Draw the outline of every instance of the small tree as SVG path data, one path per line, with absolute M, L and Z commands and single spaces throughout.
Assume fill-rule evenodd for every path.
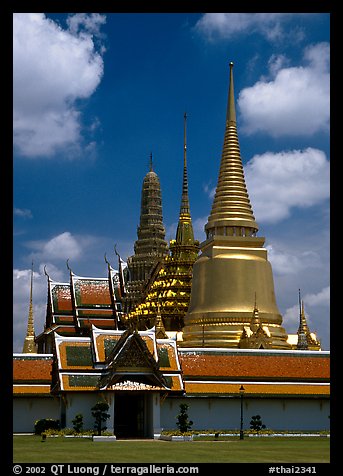
M 252 418 L 250 422 L 250 428 L 258 432 L 267 427 L 262 423 L 261 416 L 259 415 L 254 415 L 256 416 L 252 416 Z
M 192 425 L 193 425 L 193 421 L 189 420 L 187 411 L 188 411 L 189 406 L 187 404 L 183 403 L 184 404 L 180 404 L 180 412 L 177 416 L 177 426 L 181 433 L 184 433 L 190 430 Z
M 101 401 L 96 404 L 96 405 L 92 407 L 92 416 L 95 418 L 95 422 L 94 427 L 96 430 L 99 437 L 104 429 L 105 431 L 107 427 L 102 425 L 103 422 L 106 422 L 107 419 L 110 418 L 110 414 L 107 413 L 109 406 L 106 402 Z
M 75 417 L 72 421 L 74 431 L 78 433 L 82 432 L 83 428 L 83 415 L 79 413 Z

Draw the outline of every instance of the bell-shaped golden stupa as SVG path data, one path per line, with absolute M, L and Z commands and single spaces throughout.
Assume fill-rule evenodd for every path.
M 258 228 L 251 206 L 245 182 L 237 131 L 233 79 L 233 63 L 230 63 L 230 80 L 224 141 L 219 176 L 211 213 L 205 226 L 206 240 L 200 245 L 201 253 L 193 267 L 192 289 L 189 307 L 184 322 L 182 347 L 242 347 L 241 342 L 244 336 L 244 348 L 250 347 L 246 331 L 249 331 L 254 314 L 255 299 L 257 299 L 260 324 L 264 332 L 264 341 L 259 340 L 259 348 L 289 349 L 286 332 L 282 326 L 282 318 L 278 309 L 275 297 L 272 269 L 267 257 L 267 251 L 263 246 L 266 239 L 256 236 Z M 251 348 L 256 343 L 257 339 L 251 339 Z

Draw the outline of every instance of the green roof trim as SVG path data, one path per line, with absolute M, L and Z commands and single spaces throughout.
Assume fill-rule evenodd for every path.
M 168 349 L 166 348 L 160 348 L 160 347 L 156 350 L 158 350 L 158 363 L 160 367 L 164 367 L 164 368 L 168 367 L 172 367 L 171 366 L 168 353 Z
M 99 384 L 100 379 L 100 375 L 70 375 L 68 376 L 69 386 L 72 387 L 92 387 L 97 388 Z
M 73 346 L 71 345 L 66 347 L 67 365 L 71 367 L 76 366 L 93 366 L 93 362 L 90 343 L 88 346 Z

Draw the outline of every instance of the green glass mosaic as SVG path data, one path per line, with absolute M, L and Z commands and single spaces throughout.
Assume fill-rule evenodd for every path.
M 97 387 L 99 383 L 100 377 L 99 375 L 69 375 L 68 378 L 70 387 Z
M 158 358 L 159 366 L 162 367 L 171 367 L 171 366 L 168 353 L 168 349 L 166 348 L 158 348 Z
M 109 339 L 105 339 L 104 342 L 105 358 L 107 359 L 110 354 L 114 348 L 118 341 L 117 340 Z
M 173 386 L 173 381 L 171 377 L 167 376 L 164 375 L 164 376 L 166 383 L 166 384 L 168 388 L 172 388 Z
M 66 348 L 67 366 L 92 366 L 93 362 L 90 345 L 88 346 L 67 346 Z

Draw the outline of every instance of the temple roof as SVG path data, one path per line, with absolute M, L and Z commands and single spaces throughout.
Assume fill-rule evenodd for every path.
M 114 329 L 118 327 L 118 323 L 121 319 L 123 314 L 122 310 L 119 272 L 108 266 L 108 277 L 102 278 L 88 277 L 84 277 L 76 275 L 70 270 L 70 283 L 55 282 L 48 277 L 48 298 L 46 319 L 44 332 L 35 339 L 39 342 L 45 341 L 46 336 L 56 331 L 64 335 L 76 335 L 80 333 L 80 330 L 90 329 L 93 323 L 105 329 Z
M 50 383 L 51 379 L 51 368 L 53 357 L 51 354 L 14 354 L 13 361 L 13 379 L 14 383 L 24 383 L 28 382 L 43 383 Z
M 162 382 L 154 377 L 159 373 L 150 372 L 150 379 L 145 377 L 145 369 L 140 367 L 139 352 L 134 352 L 126 345 L 122 345 L 122 350 L 132 352 L 131 362 L 138 364 L 135 368 L 120 369 L 117 375 L 111 371 L 111 358 L 115 344 L 112 340 L 118 342 L 123 337 L 124 331 L 112 331 L 108 336 L 104 330 L 93 328 L 92 338 L 68 337 L 57 336 L 58 385 L 60 391 L 126 390 L 153 390 L 183 392 L 190 396 L 239 396 L 239 387 L 244 384 L 245 396 L 274 397 L 330 397 L 330 352 L 304 351 L 247 350 L 231 349 L 227 351 L 212 349 L 177 349 L 175 340 L 169 339 L 155 339 L 154 345 L 146 348 L 163 376 Z M 50 386 L 52 382 L 53 356 L 49 354 L 14 354 L 13 366 L 14 394 L 18 396 L 46 396 L 50 394 Z M 148 337 L 153 328 L 145 333 L 146 340 L 141 342 L 149 343 Z M 94 344 L 97 352 L 91 351 Z M 134 339 L 143 334 L 139 332 Z
M 183 391 L 184 387 L 181 376 L 181 370 L 175 341 L 170 339 L 156 339 L 155 329 L 139 332 L 130 330 L 122 331 L 114 330 L 108 331 L 92 326 L 92 333 L 90 337 L 67 337 L 55 335 L 55 342 L 57 362 L 53 386 L 55 391 L 76 390 L 111 390 L 115 389 L 122 390 L 130 386 L 135 390 L 156 390 L 178 392 Z
M 180 361 L 185 381 L 194 379 L 217 380 L 228 379 L 232 380 L 279 381 L 305 381 L 328 382 L 330 377 L 330 358 L 328 352 L 258 350 L 247 350 L 231 349 L 226 351 L 222 349 L 210 349 L 204 350 L 196 348 L 191 350 L 183 349 L 179 350 Z

